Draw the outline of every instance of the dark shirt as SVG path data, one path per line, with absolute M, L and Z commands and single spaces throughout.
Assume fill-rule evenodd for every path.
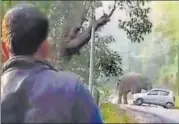
M 8 70 L 3 73 L 1 77 L 1 106 L 4 100 L 5 101 L 2 107 L 1 116 L 2 114 L 1 121 L 8 122 L 7 116 L 11 113 L 15 113 L 16 109 L 10 109 L 10 100 L 7 98 L 8 94 L 15 93 L 21 91 L 17 89 L 25 89 L 24 93 L 26 97 L 23 97 L 24 99 L 18 101 L 17 105 L 22 106 L 24 100 L 27 105 L 20 111 L 24 111 L 23 116 L 20 116 L 21 120 L 26 123 L 49 123 L 47 122 L 56 123 L 102 123 L 99 110 L 87 88 L 84 85 L 84 83 L 79 81 L 79 77 L 73 73 L 61 71 L 55 71 L 52 69 L 50 69 L 45 65 L 48 68 L 37 69 L 44 66 L 42 63 L 38 64 L 31 58 L 25 57 L 16 57 L 8 61 L 4 66 L 5 69 L 9 66 Z M 26 68 L 22 65 L 29 65 L 27 64 L 33 65 L 37 65 L 30 68 Z M 21 68 L 17 67 L 13 68 L 12 63 L 16 63 L 16 65 L 21 65 Z M 26 82 L 25 88 L 21 88 L 22 85 L 26 79 Z M 16 101 L 12 99 L 16 97 L 11 97 L 11 101 Z M 22 64 L 17 64 L 17 63 L 21 63 Z M 9 110 L 7 111 L 7 107 Z

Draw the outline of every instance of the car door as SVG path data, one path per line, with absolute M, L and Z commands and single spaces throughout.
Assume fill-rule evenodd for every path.
M 159 90 L 153 90 L 148 93 L 147 94 L 145 98 L 145 101 L 146 103 L 157 104 L 157 100 L 159 92 Z
M 166 103 L 168 98 L 169 92 L 165 91 L 160 90 L 162 91 L 159 92 L 159 96 L 157 102 L 159 103 L 157 104 L 164 105 Z

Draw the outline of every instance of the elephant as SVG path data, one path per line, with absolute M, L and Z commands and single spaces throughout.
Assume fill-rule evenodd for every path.
M 152 83 L 149 78 L 143 75 L 138 73 L 130 72 L 131 73 L 127 73 L 120 77 L 119 81 L 117 82 L 116 89 L 116 94 L 118 90 L 118 104 L 121 104 L 121 100 L 123 95 L 124 103 L 124 104 L 128 104 L 127 99 L 127 95 L 130 91 L 132 94 L 136 93 L 140 93 L 142 89 L 147 90 L 147 91 L 152 89 Z

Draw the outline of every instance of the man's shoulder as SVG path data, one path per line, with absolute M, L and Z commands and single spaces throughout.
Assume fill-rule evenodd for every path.
M 71 72 L 63 71 L 56 71 L 50 70 L 46 70 L 42 72 L 37 75 L 36 82 L 43 82 L 42 86 L 43 85 L 55 85 L 54 89 L 55 88 L 56 88 L 64 86 L 66 87 L 66 86 L 68 87 L 75 88 L 76 85 L 79 80 L 79 76 L 76 74 Z
M 67 81 L 74 80 L 79 80 L 80 76 L 79 76 L 76 74 L 72 72 L 64 71 L 58 71 L 48 70 L 44 72 L 46 73 L 46 74 L 53 78 L 63 80 L 61 79 L 65 80 L 69 80 Z
M 69 80 L 79 80 L 80 78 L 80 76 L 72 72 L 64 71 L 61 71 L 57 72 L 59 76 L 65 78 Z

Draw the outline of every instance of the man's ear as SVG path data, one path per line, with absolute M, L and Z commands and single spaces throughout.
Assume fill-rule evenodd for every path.
M 2 63 L 3 63 L 7 60 L 9 59 L 8 48 L 6 42 L 1 41 L 1 48 L 2 56 L 1 54 L 2 59 L 1 57 Z

